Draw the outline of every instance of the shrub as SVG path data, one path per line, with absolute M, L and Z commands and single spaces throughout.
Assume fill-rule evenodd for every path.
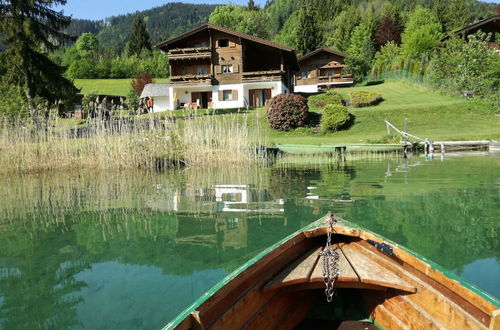
M 345 127 L 348 123 L 350 119 L 350 114 L 345 106 L 337 104 L 330 104 L 325 106 L 321 121 L 321 125 L 324 130 L 339 130 Z
M 382 101 L 383 100 L 382 95 L 374 92 L 368 91 L 355 91 L 350 93 L 350 98 L 351 98 L 350 102 L 351 106 L 356 107 L 363 107 L 368 106 L 375 105 Z
M 308 108 L 306 100 L 303 96 L 295 94 L 280 94 L 271 99 L 268 105 L 266 113 L 268 122 L 273 129 L 284 131 L 288 131 L 292 129 L 304 126 L 306 123 L 308 115 Z
M 336 92 L 334 91 L 328 91 L 325 93 L 319 94 L 312 96 L 311 95 L 308 99 L 308 105 L 311 107 L 318 108 L 322 108 L 326 106 L 328 104 L 342 104 L 342 96 Z

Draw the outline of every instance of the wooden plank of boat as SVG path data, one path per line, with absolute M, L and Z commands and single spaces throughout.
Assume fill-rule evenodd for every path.
M 265 285 L 264 290 L 269 290 L 276 289 L 281 287 L 295 284 L 308 282 L 312 272 L 315 267 L 319 257 L 319 252 L 323 249 L 320 247 L 314 247 L 310 252 L 306 253 L 281 272 L 269 282 Z
M 347 259 L 359 276 L 362 283 L 378 285 L 380 286 L 397 289 L 404 291 L 413 293 L 416 292 L 416 287 L 401 279 L 401 277 L 386 268 L 383 267 L 372 259 L 368 257 L 364 254 L 359 252 L 354 246 L 357 243 L 352 242 L 348 244 L 341 244 L 341 248 Z
M 332 247 L 339 254 L 339 258 L 338 265 L 339 274 L 335 282 L 361 282 L 358 276 L 354 270 L 351 265 L 347 260 L 344 254 L 337 244 L 332 245 Z M 310 278 L 310 282 L 319 282 L 323 283 L 324 279 L 323 274 L 323 257 L 321 257 L 317 264 Z

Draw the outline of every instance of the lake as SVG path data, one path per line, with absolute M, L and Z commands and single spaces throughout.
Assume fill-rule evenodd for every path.
M 349 161 L 340 164 L 323 159 L 312 162 L 303 159 L 283 160 L 266 168 L 242 167 L 203 169 L 190 168 L 159 173 L 139 172 L 89 172 L 0 177 L 0 328 L 11 329 L 43 328 L 56 329 L 155 329 L 163 326 L 207 290 L 240 265 L 270 245 L 331 211 L 341 217 L 358 224 L 410 249 L 495 297 L 500 298 L 500 157 L 484 156 L 463 156 L 429 161 L 418 156 L 410 159 L 375 157 L 369 160 Z

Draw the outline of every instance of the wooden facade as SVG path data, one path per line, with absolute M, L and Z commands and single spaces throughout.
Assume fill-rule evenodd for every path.
M 328 48 L 320 48 L 299 59 L 300 70 L 296 75 L 296 90 L 301 91 L 308 91 L 306 86 L 316 86 L 310 90 L 314 92 L 318 91 L 313 89 L 319 89 L 330 85 L 341 84 L 352 84 L 353 82 L 351 74 L 345 71 L 345 67 L 344 60 L 346 56 L 345 54 Z
M 205 87 L 205 90 L 188 91 L 184 89 L 182 93 L 191 93 L 191 99 L 196 99 L 196 105 L 191 103 L 190 107 L 208 106 L 209 102 L 213 105 L 226 103 L 231 104 L 240 104 L 235 101 L 243 101 L 242 105 L 261 104 L 260 100 L 256 100 L 255 95 L 266 97 L 271 97 L 269 92 L 260 93 L 262 89 L 271 89 L 274 94 L 293 91 L 293 84 L 294 74 L 298 69 L 297 58 L 293 49 L 276 43 L 213 25 L 207 24 L 167 41 L 161 43 L 156 46 L 168 55 L 171 75 L 170 84 L 175 88 L 179 86 Z M 205 101 L 197 97 L 206 92 L 212 92 L 212 101 Z M 243 84 L 248 84 L 242 89 Z M 255 102 L 250 102 L 251 97 Z

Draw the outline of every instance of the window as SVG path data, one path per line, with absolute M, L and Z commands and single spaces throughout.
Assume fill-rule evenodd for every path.
M 222 65 L 222 72 L 223 74 L 228 73 L 232 73 L 233 71 L 233 66 L 231 65 Z
M 231 101 L 232 99 L 232 90 L 224 90 L 223 93 L 223 101 Z
M 197 67 L 197 75 L 206 75 L 207 73 L 207 68 L 205 67 Z
M 310 71 L 305 71 L 301 72 L 301 77 L 304 78 L 310 78 Z
M 219 42 L 219 47 L 221 48 L 230 46 L 229 45 L 229 40 L 227 39 L 220 39 Z

